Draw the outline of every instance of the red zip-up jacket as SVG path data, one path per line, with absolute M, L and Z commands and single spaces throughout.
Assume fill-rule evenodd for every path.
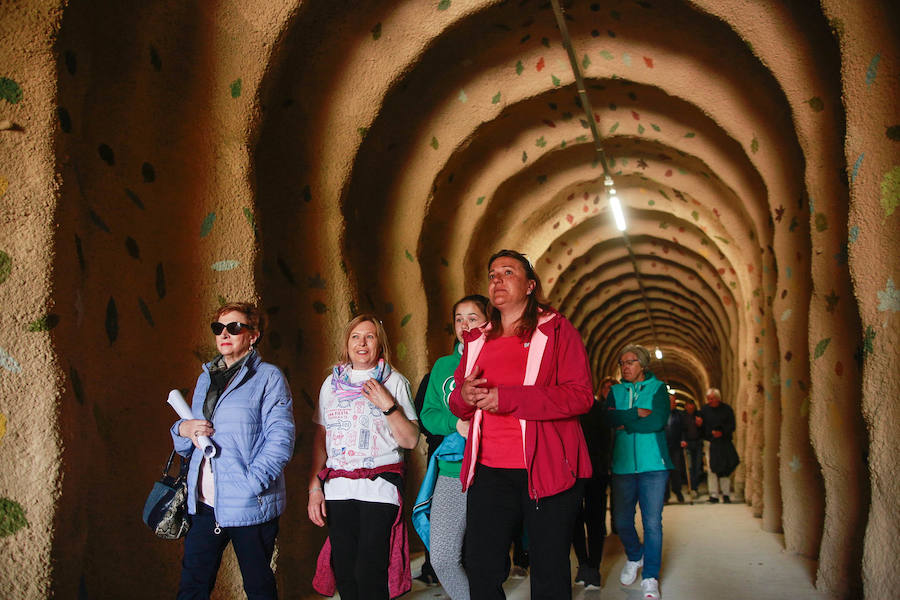
M 579 333 L 567 319 L 554 311 L 543 311 L 539 316 L 538 325 L 529 343 L 526 367 L 522 385 L 498 385 L 498 408 L 495 414 L 509 414 L 518 418 L 523 432 L 525 459 L 530 497 L 535 500 L 557 494 L 572 487 L 578 479 L 592 476 L 591 464 L 578 416 L 588 412 L 594 401 L 590 372 L 586 352 Z M 465 402 L 460 395 L 464 379 L 473 369 L 477 358 L 486 341 L 485 329 L 472 330 L 464 334 L 465 345 L 460 363 L 454 374 L 456 386 L 450 397 L 450 409 L 455 415 L 471 422 L 460 475 L 463 490 L 467 490 L 473 479 L 480 446 L 482 411 Z

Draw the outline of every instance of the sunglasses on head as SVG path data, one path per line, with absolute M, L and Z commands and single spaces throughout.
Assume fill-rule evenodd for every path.
M 221 334 L 226 329 L 230 335 L 240 335 L 245 330 L 253 330 L 253 327 L 247 324 L 236 322 L 231 322 L 227 324 L 224 324 L 220 322 L 213 322 L 211 325 L 212 332 L 217 336 Z

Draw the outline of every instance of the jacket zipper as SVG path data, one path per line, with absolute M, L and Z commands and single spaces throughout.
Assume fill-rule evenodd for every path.
M 228 384 L 217 402 L 209 419 L 211 423 L 213 418 L 223 400 L 225 395 L 232 389 Z M 210 466 L 210 471 L 213 476 L 213 485 L 215 497 L 219 498 L 219 493 L 213 465 L 213 458 L 207 458 Z M 213 505 L 213 509 L 215 525 L 213 533 L 217 535 L 221 534 L 221 527 L 218 522 L 216 514 L 216 507 Z M 245 361 L 238 373 L 233 378 L 231 381 L 239 380 L 238 376 L 243 374 L 247 368 L 247 361 Z M 261 506 L 261 500 L 258 495 L 257 498 Z

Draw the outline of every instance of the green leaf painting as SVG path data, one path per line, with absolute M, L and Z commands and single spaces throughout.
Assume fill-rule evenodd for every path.
M 18 502 L 5 497 L 0 497 L 0 537 L 4 537 L 9 536 L 28 526 L 28 523 L 24 509 Z
M 60 320 L 58 315 L 50 313 L 35 320 L 28 324 L 27 329 L 31 332 L 43 332 L 48 331 L 57 326 Z
M 814 359 L 818 359 L 823 355 L 827 348 L 831 340 L 831 337 L 822 339 L 818 342 L 814 350 Z
M 866 85 L 869 86 L 874 82 L 877 76 L 878 67 L 881 57 L 880 52 L 879 54 L 874 55 L 869 64 L 866 71 L 865 77 Z
M 551 75 L 551 80 L 553 85 L 557 87 L 560 86 L 561 82 L 559 78 L 554 75 Z
M 402 326 L 400 327 L 404 327 L 408 324 L 412 317 L 412 313 L 407 313 L 402 319 L 400 324 Z
M 142 314 L 151 327 L 155 327 L 155 325 L 149 308 L 143 300 L 139 296 L 138 301 L 139 310 Z
M 451 5 L 451 0 L 440 0 L 437 6 L 437 10 L 442 11 L 447 10 Z
M 515 71 L 517 75 L 521 75 L 524 71 L 524 66 L 521 60 L 518 60 L 515 66 Z
M 0 77 L 0 98 L 12 104 L 16 104 L 22 100 L 23 96 L 23 91 L 17 82 L 11 79 L 4 77 Z
M 241 78 L 238 78 L 232 82 L 229 87 L 230 91 L 231 98 L 236 98 L 240 97 L 242 90 L 242 82 Z
M 211 231 L 213 226 L 216 219 L 216 212 L 210 212 L 204 219 L 201 225 L 200 234 L 200 238 L 206 237 Z
M 0 284 L 4 283 L 10 275 L 12 267 L 12 258 L 4 251 L 0 250 Z
M 492 104 L 496 104 L 500 102 L 501 98 L 501 92 L 499 91 L 492 97 L 491 102 Z
M 885 212 L 885 218 L 892 215 L 900 202 L 900 166 L 895 166 L 884 175 L 881 184 L 881 205 Z
M 822 99 L 818 97 L 813 97 L 806 101 L 805 101 L 810 107 L 814 112 L 820 112 L 824 110 L 824 103 Z
M 439 147 L 439 143 L 436 137 L 434 136 L 433 136 L 430 144 L 433 149 L 437 150 Z

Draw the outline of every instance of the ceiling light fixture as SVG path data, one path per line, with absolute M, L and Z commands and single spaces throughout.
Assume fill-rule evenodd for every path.
M 663 358 L 663 354 L 659 347 L 657 346 L 655 350 L 655 356 L 657 360 L 661 360 Z

